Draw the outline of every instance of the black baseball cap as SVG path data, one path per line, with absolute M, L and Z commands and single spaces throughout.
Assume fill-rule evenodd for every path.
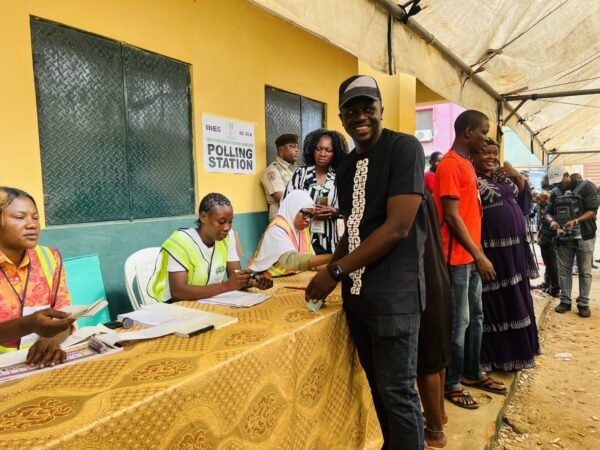
M 350 100 L 357 97 L 367 97 L 372 99 L 381 101 L 382 99 L 378 85 L 375 79 L 369 76 L 361 75 L 355 75 L 342 82 L 339 88 L 339 106 L 340 108 Z

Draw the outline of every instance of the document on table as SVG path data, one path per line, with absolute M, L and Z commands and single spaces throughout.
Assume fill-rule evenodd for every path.
M 189 315 L 185 319 L 181 318 L 165 322 L 158 325 L 138 330 L 108 335 L 105 334 L 96 336 L 98 340 L 111 347 L 115 347 L 119 343 L 126 341 L 143 340 L 157 338 L 192 328 L 200 328 L 203 326 L 213 326 L 215 330 L 238 322 L 238 318 L 229 316 L 197 310 L 192 310 L 197 314 Z M 177 307 L 176 308 L 190 309 L 192 308 Z M 168 307 L 174 305 L 164 305 Z
M 76 330 L 68 337 L 61 343 L 61 349 L 65 350 L 88 339 L 93 335 L 100 334 L 114 334 L 117 332 L 108 328 L 101 324 L 98 324 L 94 326 L 89 326 L 80 328 Z
M 212 313 L 193 308 L 164 303 L 155 303 L 157 304 L 148 305 L 139 310 L 129 313 L 119 315 L 117 319 L 129 318 L 139 325 L 150 327 L 161 325 L 171 322 L 178 322 L 193 318 L 203 318 L 206 322 L 215 326 L 215 329 L 237 322 L 236 318 L 220 314 Z
M 237 307 L 251 307 L 261 303 L 270 298 L 272 296 L 265 294 L 253 293 L 241 291 L 231 291 L 212 297 L 198 300 L 198 303 L 210 304 Z
M 83 327 L 64 341 L 61 346 L 67 355 L 67 362 L 51 367 L 40 368 L 37 366 L 31 366 L 26 364 L 27 353 L 29 349 L 24 349 L 0 355 L 0 383 L 60 368 L 98 357 L 119 352 L 123 350 L 122 348 L 110 348 L 106 353 L 99 353 L 90 348 L 88 344 L 87 339 L 94 334 L 107 332 L 111 334 L 115 332 L 101 325 L 93 327 Z M 85 343 L 80 341 L 85 339 Z
M 67 362 L 53 367 L 40 368 L 26 364 L 28 349 L 24 349 L 0 355 L 0 383 L 28 376 L 33 374 L 56 369 L 123 350 L 118 344 L 125 341 L 143 340 L 157 338 L 178 332 L 189 335 L 189 330 L 197 330 L 211 327 L 218 329 L 239 322 L 236 317 L 213 313 L 191 308 L 162 303 L 148 306 L 142 310 L 136 311 L 137 319 L 141 318 L 148 322 L 154 322 L 158 324 L 140 330 L 118 333 L 101 325 L 80 328 L 65 340 L 61 346 L 67 354 Z
M 131 319 L 135 323 L 147 327 L 151 327 L 175 320 L 180 320 L 179 318 L 162 312 L 158 312 L 146 309 L 141 309 L 132 312 L 118 315 L 117 318 L 122 321 L 123 319 L 127 318 Z

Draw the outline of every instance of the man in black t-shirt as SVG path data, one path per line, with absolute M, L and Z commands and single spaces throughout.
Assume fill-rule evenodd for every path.
M 424 202 L 424 153 L 419 141 L 413 136 L 382 129 L 382 114 L 381 95 L 375 79 L 365 76 L 353 76 L 341 84 L 339 94 L 340 118 L 345 129 L 355 142 L 356 148 L 346 157 L 336 172 L 340 212 L 346 219 L 346 232 L 339 243 L 328 269 L 320 272 L 313 278 L 306 291 L 306 300 L 324 299 L 341 280 L 344 305 L 350 333 L 356 345 L 361 363 L 367 376 L 384 438 L 384 449 L 418 449 L 423 447 L 423 426 L 418 396 L 414 387 L 416 374 L 417 346 L 420 316 L 425 300 L 423 257 L 426 234 Z

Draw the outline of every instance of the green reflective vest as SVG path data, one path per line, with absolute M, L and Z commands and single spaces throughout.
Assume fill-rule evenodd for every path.
M 157 259 L 154 271 L 148 283 L 148 291 L 152 298 L 158 301 L 168 301 L 171 297 L 168 280 L 168 260 L 170 256 L 183 266 L 187 272 L 187 284 L 191 285 L 202 286 L 209 284 L 211 272 L 219 274 L 224 274 L 226 270 L 229 242 L 229 236 L 221 241 L 215 241 L 213 254 L 211 260 L 206 260 L 197 244 L 184 228 L 174 232 L 163 244 Z

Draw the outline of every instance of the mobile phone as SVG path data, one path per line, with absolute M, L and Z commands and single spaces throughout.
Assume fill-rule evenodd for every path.
M 321 196 L 319 199 L 319 204 L 323 206 L 326 206 L 328 203 L 328 196 Z

